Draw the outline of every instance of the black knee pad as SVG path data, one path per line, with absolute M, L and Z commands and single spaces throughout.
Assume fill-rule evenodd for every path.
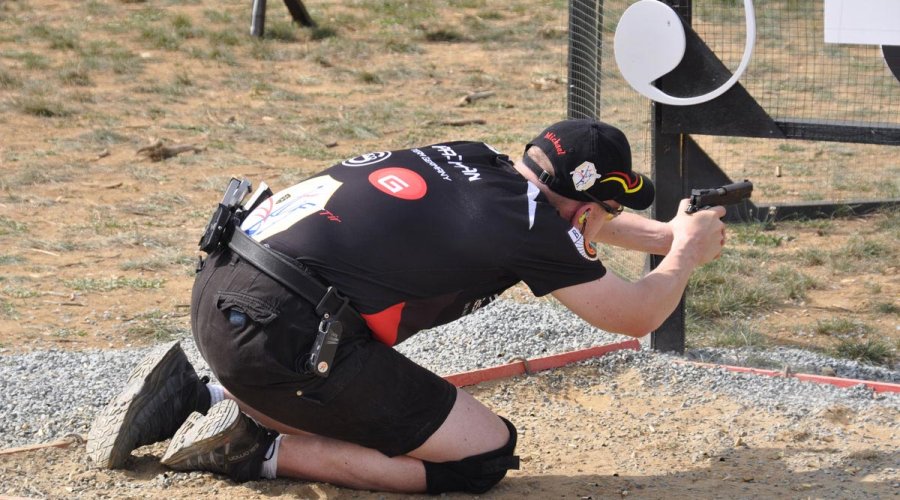
M 517 431 L 513 424 L 504 418 L 500 417 L 507 427 L 510 435 L 508 442 L 499 449 L 466 458 L 458 461 L 438 463 L 423 461 L 426 473 L 427 493 L 434 495 L 446 492 L 461 491 L 478 494 L 485 493 L 502 480 L 510 469 L 519 470 L 519 457 L 513 454 L 517 443 Z

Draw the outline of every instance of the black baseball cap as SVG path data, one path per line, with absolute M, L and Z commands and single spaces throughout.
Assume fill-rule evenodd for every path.
M 627 207 L 638 210 L 646 209 L 654 202 L 655 189 L 651 179 L 641 174 L 632 172 L 631 150 L 627 137 L 617 128 L 600 121 L 585 119 L 572 119 L 558 122 L 550 126 L 526 145 L 526 151 L 533 146 L 541 149 L 549 159 L 554 170 L 552 175 L 544 170 L 525 153 L 523 161 L 551 190 L 567 198 L 590 202 L 613 200 Z

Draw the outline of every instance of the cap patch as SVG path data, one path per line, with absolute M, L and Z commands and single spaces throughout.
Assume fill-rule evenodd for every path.
M 584 191 L 592 187 L 597 179 L 600 177 L 594 164 L 590 162 L 584 162 L 572 171 L 571 175 L 573 179 L 573 185 L 577 191 Z

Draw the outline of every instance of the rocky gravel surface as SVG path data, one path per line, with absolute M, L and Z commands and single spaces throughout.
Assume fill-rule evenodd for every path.
M 788 366 L 794 372 L 830 373 L 840 377 L 898 382 L 900 378 L 898 371 L 829 358 L 813 353 L 793 349 L 753 350 L 704 349 L 691 352 L 685 357 L 665 355 L 649 351 L 613 353 L 594 362 L 599 366 L 612 368 L 624 363 L 641 373 L 647 384 L 677 387 L 682 385 L 703 387 L 714 393 L 732 395 L 754 405 L 796 415 L 814 412 L 834 404 L 842 404 L 856 411 L 878 405 L 891 410 L 900 409 L 900 394 L 876 393 L 862 386 L 844 389 L 786 378 L 739 374 L 681 363 L 689 359 L 738 365 L 749 359 L 770 366 Z M 70 351 L 51 350 L 0 356 L 0 448 L 45 442 L 73 433 L 86 434 L 94 414 L 121 389 L 130 370 L 148 351 L 141 349 Z M 506 363 L 517 358 L 531 358 L 626 340 L 622 336 L 606 333 L 591 327 L 561 307 L 542 301 L 522 303 L 501 299 L 490 306 L 457 322 L 415 336 L 398 347 L 400 351 L 433 371 L 444 375 Z M 184 337 L 182 346 L 201 374 L 211 375 L 189 337 Z

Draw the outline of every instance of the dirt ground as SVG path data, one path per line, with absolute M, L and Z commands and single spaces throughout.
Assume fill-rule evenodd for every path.
M 404 9 L 402 2 L 307 2 L 322 26 L 316 31 L 291 27 L 282 5 L 269 6 L 269 39 L 259 41 L 245 35 L 248 7 L 242 2 L 195 1 L 175 8 L 155 2 L 93 1 L 85 8 L 47 0 L 22 0 L 0 3 L 0 240 L 0 352 L 20 352 L 38 348 L 84 349 L 146 345 L 184 332 L 198 237 L 230 176 L 240 176 L 281 189 L 339 160 L 369 151 L 477 137 L 514 156 L 538 129 L 563 116 L 565 107 L 565 9 L 542 2 L 522 2 L 507 10 L 487 1 L 434 2 L 429 8 Z M 896 298 L 900 293 L 895 242 L 883 229 L 885 216 L 844 219 L 826 226 L 779 225 L 767 238 L 782 241 L 757 263 L 763 271 L 810 249 L 838 252 L 855 238 L 884 238 L 871 244 L 882 254 L 879 264 L 836 275 L 829 266 L 799 263 L 799 269 L 819 282 L 804 300 L 785 300 L 764 318 L 763 332 L 776 344 L 827 346 L 831 339 L 810 333 L 818 321 L 839 317 L 869 324 L 858 336 L 883 339 L 895 347 L 899 339 Z M 158 143 L 187 150 L 158 162 L 145 148 Z M 477 91 L 489 97 L 463 102 Z
M 464 138 L 483 140 L 514 156 L 537 129 L 565 115 L 565 2 L 464 0 L 421 3 L 415 9 L 400 1 L 306 1 L 321 29 L 314 31 L 290 27 L 282 4 L 269 1 L 269 39 L 258 41 L 246 36 L 250 2 L 103 0 L 69 3 L 52 0 L 0 1 L 0 354 L 43 349 L 118 348 L 153 344 L 185 333 L 197 242 L 210 212 L 231 175 L 266 181 L 277 190 L 337 161 L 367 151 L 414 146 Z M 675 394 L 646 386 L 629 371 L 606 377 L 577 366 L 534 377 L 470 388 L 475 395 L 520 425 L 523 466 L 490 494 L 497 498 L 613 497 L 664 498 L 728 497 L 849 498 L 898 496 L 898 435 L 889 415 L 854 415 L 840 408 L 796 421 L 719 396 L 690 390 Z M 172 474 L 158 464 L 162 446 L 139 450 L 131 470 L 112 472 L 88 470 L 81 445 L 0 456 L 0 495 L 64 498 L 211 497 L 391 498 L 321 485 L 277 480 L 238 486 L 205 474 Z M 811 333 L 817 321 L 845 317 L 872 325 L 858 335 L 897 344 L 898 271 L 895 263 L 836 276 L 819 265 L 806 270 L 824 283 L 801 301 L 786 301 L 757 321 L 774 345 L 829 346 L 829 338 Z M 844 219 L 826 229 L 783 225 L 774 234 L 785 238 L 773 261 L 810 248 L 839 249 L 855 236 L 877 234 L 884 216 Z M 188 149 L 158 162 L 142 148 L 158 143 Z M 482 99 L 462 101 L 477 91 L 488 91 Z
M 649 386 L 638 372 L 626 368 L 618 373 L 598 373 L 596 366 L 574 366 L 530 376 L 484 384 L 468 390 L 500 414 L 510 416 L 520 429 L 521 470 L 513 472 L 485 497 L 505 499 L 532 498 L 842 498 L 884 498 L 900 496 L 900 444 L 895 413 L 879 410 L 858 414 L 840 405 L 797 419 L 745 405 L 734 398 L 712 394 L 700 388 Z M 174 473 L 157 462 L 165 449 L 162 443 L 137 450 L 127 471 L 100 471 L 89 469 L 82 444 L 0 457 L 0 494 L 46 498 L 395 498 L 399 496 L 342 489 L 331 485 L 287 480 L 261 481 L 238 485 L 208 473 Z

